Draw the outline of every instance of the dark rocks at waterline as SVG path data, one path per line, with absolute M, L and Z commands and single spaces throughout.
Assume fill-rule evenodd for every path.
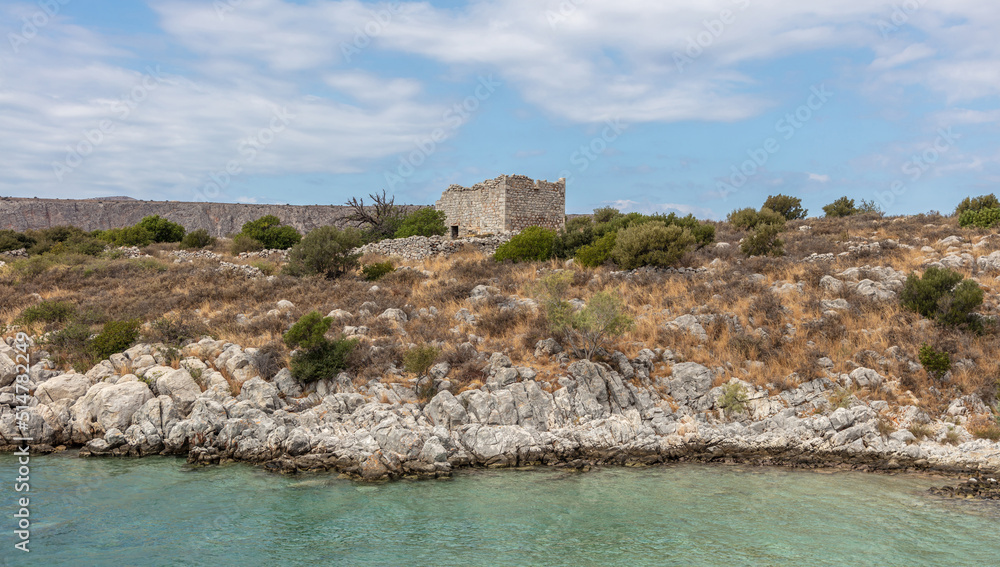
M 1000 500 L 1000 483 L 996 478 L 973 478 L 957 485 L 940 487 L 941 488 L 931 488 L 929 492 L 935 495 L 948 498 L 973 500 Z

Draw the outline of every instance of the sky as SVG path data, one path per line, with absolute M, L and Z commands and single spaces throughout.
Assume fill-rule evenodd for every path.
M 889 214 L 950 213 L 963 197 L 995 192 L 1000 178 L 1000 9 L 980 0 L 874 2 L 870 0 L 670 0 L 526 0 L 393 2 L 257 0 L 44 0 L 0 3 L 0 196 L 78 198 L 126 195 L 137 199 L 331 205 L 384 190 L 399 203 L 432 204 L 450 184 L 469 185 L 507 173 L 549 180 L 567 178 L 567 213 L 584 213 L 609 204 L 625 211 L 691 213 L 700 218 L 719 220 L 738 207 L 759 207 L 769 194 L 799 196 L 812 216 L 840 196 L 875 202 Z

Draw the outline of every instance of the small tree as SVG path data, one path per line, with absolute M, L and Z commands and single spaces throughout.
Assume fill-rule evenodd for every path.
M 553 252 L 556 257 L 563 258 L 573 257 L 581 247 L 591 244 L 594 239 L 593 223 L 589 217 L 585 216 L 579 216 L 566 221 L 565 226 L 558 232 L 557 237 L 554 243 L 554 248 Z
M 581 247 L 577 251 L 575 257 L 576 261 L 582 265 L 588 267 L 596 267 L 604 264 L 611 258 L 611 254 L 614 248 L 617 236 L 617 232 L 609 232 L 592 243 Z
M 780 256 L 784 255 L 783 242 L 779 237 L 783 227 L 773 224 L 760 224 L 755 227 L 742 241 L 740 245 L 741 252 L 747 256 Z
M 302 238 L 301 234 L 291 226 L 283 225 L 278 217 L 273 215 L 267 215 L 256 220 L 243 224 L 242 233 L 259 242 L 267 249 L 287 249 L 297 244 Z
M 963 227 L 973 226 L 983 228 L 992 228 L 1000 225 L 1000 208 L 982 208 L 980 209 L 971 209 L 963 211 L 959 216 L 959 224 Z
M 951 362 L 949 353 L 944 351 L 939 351 L 929 345 L 924 343 L 919 350 L 918 357 L 921 364 L 927 373 L 932 376 L 939 379 L 951 369 Z
M 781 194 L 768 196 L 762 208 L 769 209 L 781 215 L 787 220 L 791 220 L 802 219 L 806 217 L 808 211 L 801 207 L 801 199 Z
M 843 217 L 853 215 L 859 212 L 855 205 L 854 200 L 844 196 L 829 204 L 823 207 L 824 212 L 827 217 Z
M 350 228 L 341 230 L 334 226 L 324 226 L 313 230 L 290 250 L 288 263 L 285 268 L 287 274 L 295 276 L 320 274 L 330 278 L 337 277 L 347 272 L 358 268 L 361 253 L 353 251 L 361 244 L 361 236 L 357 230 Z
M 785 228 L 786 218 L 781 214 L 765 207 L 758 211 L 751 208 L 740 209 L 732 212 L 727 219 L 730 224 L 735 228 L 747 230 L 751 230 L 763 225 L 772 225 L 777 227 L 779 231 Z
M 310 382 L 332 377 L 338 372 L 345 369 L 347 359 L 357 344 L 357 340 L 339 339 L 332 341 L 325 337 L 333 321 L 331 317 L 322 317 L 319 312 L 313 311 L 305 315 L 284 334 L 283 339 L 288 347 L 299 349 L 291 358 L 291 369 L 293 376 L 304 382 Z
M 446 234 L 445 219 L 446 221 L 446 213 L 430 207 L 425 207 L 412 212 L 405 217 L 400 224 L 395 234 L 395 238 L 406 238 L 412 236 L 423 236 L 427 237 L 436 236 L 442 236 Z
M 554 319 L 549 321 L 555 331 L 563 335 L 572 348 L 589 360 L 611 340 L 617 338 L 633 326 L 633 320 L 625 314 L 619 298 L 607 292 L 599 292 L 594 294 L 583 309 L 575 311 L 564 302 L 549 312 Z
M 131 227 L 117 228 L 106 230 L 101 233 L 100 239 L 105 241 L 114 246 L 148 246 L 153 240 L 153 235 L 148 230 L 141 226 L 137 225 Z
M 137 225 L 148 231 L 152 236 L 153 242 L 180 242 L 183 238 L 186 232 L 183 226 L 157 215 L 151 215 L 143 218 Z
M 1000 209 L 1000 201 L 993 193 L 988 195 L 983 195 L 973 198 L 967 197 L 956 206 L 955 215 L 959 216 L 968 211 L 976 212 L 985 209 Z
M 364 230 L 363 236 L 366 242 L 372 242 L 393 237 L 402 224 L 404 216 L 403 210 L 394 204 L 394 197 L 388 198 L 384 189 L 380 193 L 368 194 L 372 201 L 371 205 L 366 206 L 363 199 L 352 198 L 345 204 L 353 210 L 347 217 L 348 222 L 354 223 L 355 227 Z
M 662 221 L 651 221 L 636 225 L 630 226 L 618 232 L 611 255 L 615 262 L 624 269 L 634 269 L 644 266 L 667 267 L 674 265 L 688 251 L 694 248 L 696 240 L 689 230 L 675 225 L 667 226 Z

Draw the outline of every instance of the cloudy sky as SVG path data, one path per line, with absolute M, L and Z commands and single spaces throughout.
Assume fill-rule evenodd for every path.
M 524 0 L 397 2 L 254 0 L 40 0 L 33 2 L 0 3 L 0 195 L 74 198 L 127 195 L 137 198 L 340 205 L 350 197 L 385 189 L 401 202 L 430 204 L 451 182 L 467 185 L 505 173 L 551 180 L 566 176 L 568 212 L 585 212 L 608 203 L 630 211 L 676 210 L 714 219 L 778 192 L 801 197 L 813 214 L 840 195 L 879 202 L 888 213 L 950 212 L 962 196 L 996 192 L 1000 178 L 1000 9 L 980 0 L 874 2 L 870 0 Z

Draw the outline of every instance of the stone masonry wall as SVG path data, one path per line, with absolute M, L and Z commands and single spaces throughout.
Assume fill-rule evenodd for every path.
M 451 185 L 436 203 L 435 208 L 447 213 L 446 227 L 458 226 L 458 236 L 463 237 L 472 234 L 494 233 L 519 230 L 534 225 L 557 229 L 564 226 L 565 206 L 565 180 L 561 178 L 558 182 L 536 181 L 524 176 L 508 176 L 504 175 L 469 187 Z
M 515 176 L 506 177 L 506 203 L 505 226 L 507 230 L 520 230 L 529 226 L 539 226 L 552 229 L 562 229 L 565 224 L 565 180 L 561 178 L 558 182 L 535 181 L 523 176 Z

